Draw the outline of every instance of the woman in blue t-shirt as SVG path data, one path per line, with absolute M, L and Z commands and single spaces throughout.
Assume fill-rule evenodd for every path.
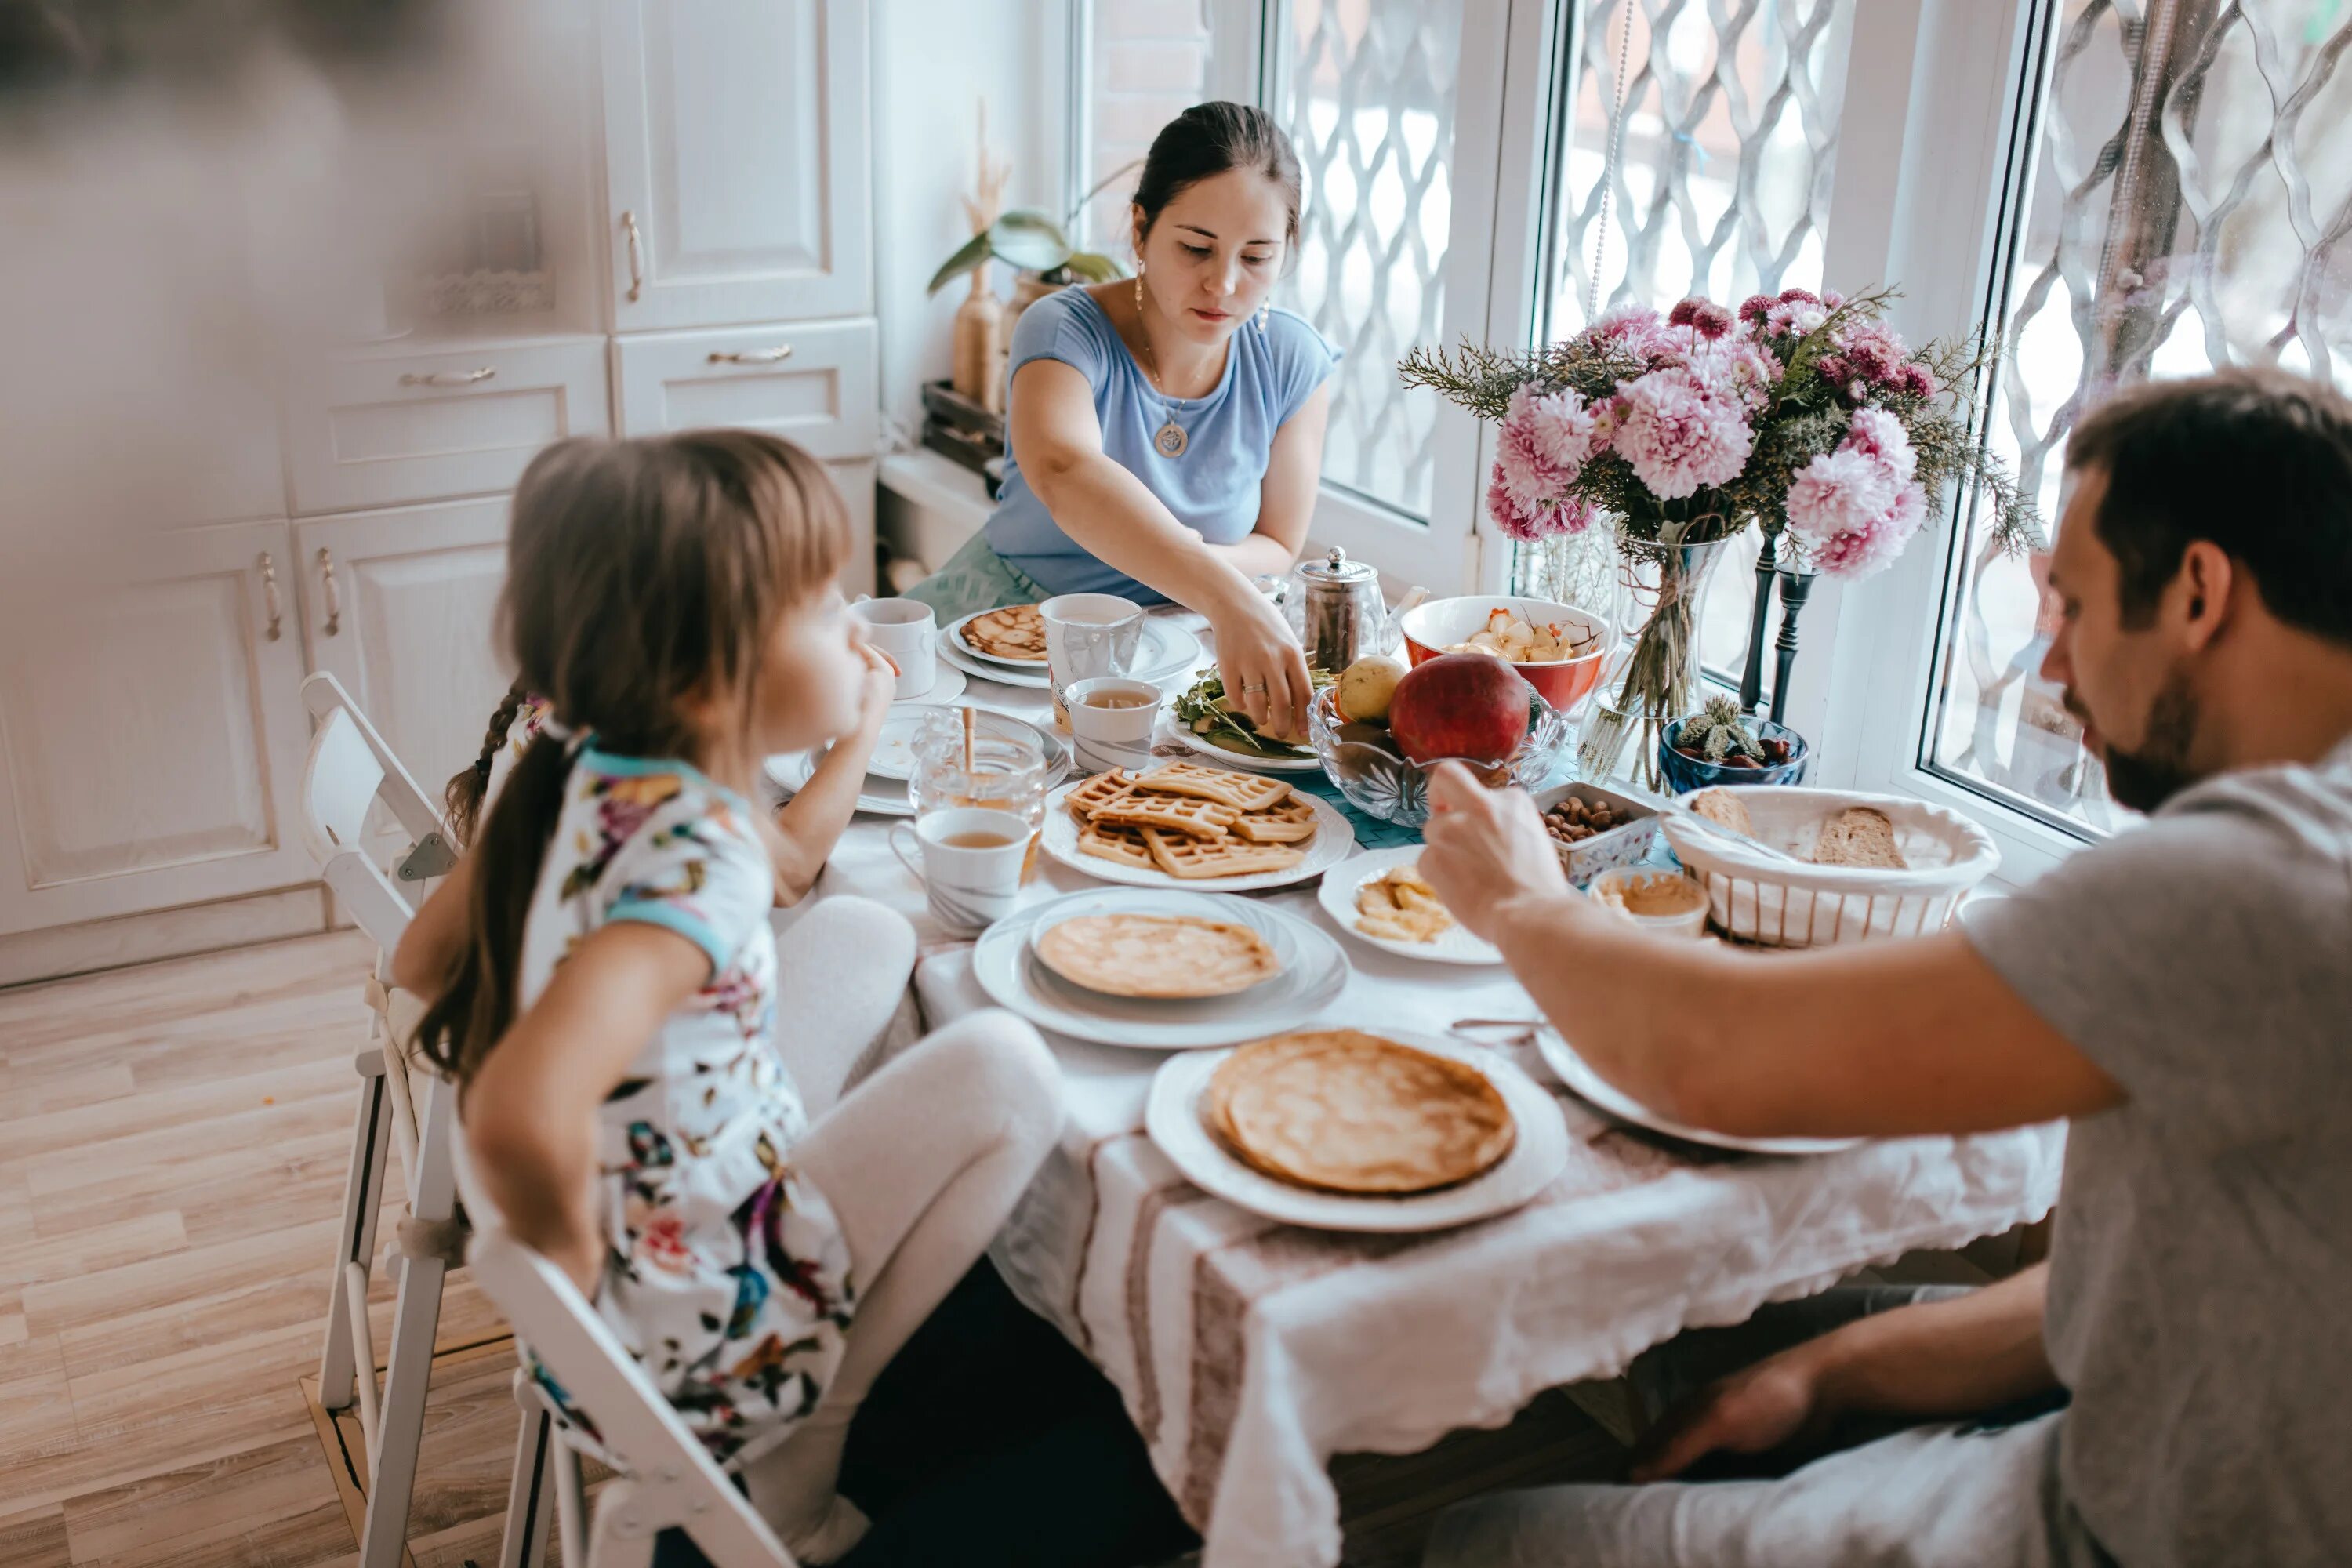
M 1190 108 L 1158 133 L 1146 160 L 1131 205 L 1137 277 L 1109 284 L 1071 287 L 1027 307 L 1011 341 L 1007 461 L 1003 500 L 982 532 L 911 595 L 949 619 L 975 610 L 1077 592 L 1113 592 L 1149 605 L 1174 600 L 1210 618 L 1224 683 L 1260 729 L 1302 735 L 1312 688 L 1297 639 L 1253 579 L 1288 570 L 1304 542 L 1317 493 L 1335 350 L 1302 318 L 1265 304 L 1297 239 L 1301 176 L 1293 148 L 1268 115 L 1254 107 L 1215 101 Z

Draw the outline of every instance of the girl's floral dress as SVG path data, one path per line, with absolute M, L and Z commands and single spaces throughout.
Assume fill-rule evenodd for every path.
M 609 755 L 588 744 L 576 758 L 524 932 L 520 1000 L 529 1006 L 578 942 L 612 921 L 657 924 L 697 944 L 711 962 L 709 981 L 652 1039 L 602 1107 L 599 1156 L 607 1253 L 596 1308 L 721 1465 L 735 1468 L 781 1441 L 812 1408 L 837 1366 L 855 1300 L 845 1242 L 825 1197 L 791 1167 L 790 1150 L 807 1124 L 803 1109 L 772 1041 L 775 1011 L 772 868 L 747 802 L 683 763 Z M 580 1446 L 602 1456 L 596 1431 L 533 1360 L 530 1367 Z

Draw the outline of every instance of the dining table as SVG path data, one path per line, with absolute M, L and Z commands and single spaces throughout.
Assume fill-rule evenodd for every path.
M 1561 1087 L 1535 1049 L 1535 1004 L 1505 967 L 1436 964 L 1378 949 L 1339 929 L 1308 883 L 1255 895 L 1336 934 L 1349 960 L 1345 984 L 1316 1026 L 1384 1028 L 1460 1039 L 1507 1054 L 1547 1089 L 1569 1135 L 1563 1171 L 1524 1205 L 1499 1216 L 1429 1234 L 1353 1234 L 1281 1224 L 1209 1194 L 1187 1181 L 1145 1130 L 1147 1098 L 1167 1053 L 1045 1036 L 1061 1066 L 1067 1115 L 1057 1144 L 992 1248 L 992 1261 L 1019 1300 L 1062 1331 L 1117 1387 L 1171 1497 L 1203 1538 L 1202 1568 L 1328 1568 L 1341 1560 L 1339 1500 L 1327 1468 L 1337 1453 L 1415 1453 L 1459 1427 L 1500 1427 L 1543 1391 L 1622 1373 L 1639 1353 L 1689 1329 L 1740 1322 L 1767 1302 L 1805 1296 L 1914 1249 L 1952 1249 L 2047 1216 L 2057 1198 L 2065 1133 L 2059 1123 L 1972 1135 L 1882 1139 L 1806 1158 L 1739 1153 L 1659 1137 L 1604 1115 Z M 917 879 L 888 847 L 889 820 L 859 815 L 837 847 L 814 896 L 861 895 L 899 910 L 919 933 L 913 987 L 923 1026 L 933 1029 L 993 1005 L 974 971 L 972 939 L 941 929 Z M 956 702 L 1048 721 L 1046 691 L 972 678 Z M 1103 886 L 1079 869 L 1043 858 L 1024 904 Z M 1348 809 L 1361 842 L 1391 846 L 1415 836 Z M 1161 609 L 1203 641 L 1201 617 Z

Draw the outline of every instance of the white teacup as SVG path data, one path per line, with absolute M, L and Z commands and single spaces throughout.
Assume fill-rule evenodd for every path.
M 863 638 L 891 658 L 898 671 L 894 689 L 894 700 L 919 696 L 931 689 L 936 676 L 936 617 L 930 606 L 910 599 L 896 598 L 863 598 L 849 606 Z
M 1130 599 L 1108 594 L 1072 594 L 1049 598 L 1038 606 L 1045 636 L 1048 676 L 1055 694 L 1055 723 L 1066 730 L 1069 726 L 1064 692 L 1073 684 L 1087 679 L 1125 676 L 1134 665 L 1141 636 L 1144 608 Z
M 894 825 L 889 838 L 894 854 L 924 883 L 933 915 L 951 931 L 973 932 L 1009 914 L 1018 899 L 1032 837 L 1030 823 L 1017 813 L 974 807 L 961 807 L 932 812 L 911 824 L 903 821 Z M 898 835 L 911 831 L 918 847 L 911 856 Z
M 1097 773 L 1113 767 L 1139 769 L 1150 766 L 1154 732 L 1162 694 L 1151 683 L 1123 678 L 1098 678 L 1077 681 L 1064 691 L 1077 762 L 1081 767 Z

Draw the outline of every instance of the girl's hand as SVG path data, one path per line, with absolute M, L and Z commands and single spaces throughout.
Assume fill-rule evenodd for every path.
M 878 648 L 861 640 L 856 645 L 866 664 L 859 701 L 859 724 L 862 731 L 871 733 L 878 730 L 895 697 L 896 679 L 900 672 L 895 662 Z
M 1228 707 L 1237 706 L 1260 733 L 1276 740 L 1302 742 L 1307 731 L 1307 713 L 1313 700 L 1313 689 L 1303 650 L 1276 605 L 1252 588 L 1210 616 Z
M 1492 942 L 1506 907 L 1533 900 L 1567 900 L 1570 889 L 1557 854 L 1529 797 L 1522 790 L 1486 790 L 1460 763 L 1446 762 L 1434 770 L 1430 782 L 1431 816 L 1424 828 L 1425 847 L 1418 864 L 1421 873 L 1456 920 L 1475 935 Z

